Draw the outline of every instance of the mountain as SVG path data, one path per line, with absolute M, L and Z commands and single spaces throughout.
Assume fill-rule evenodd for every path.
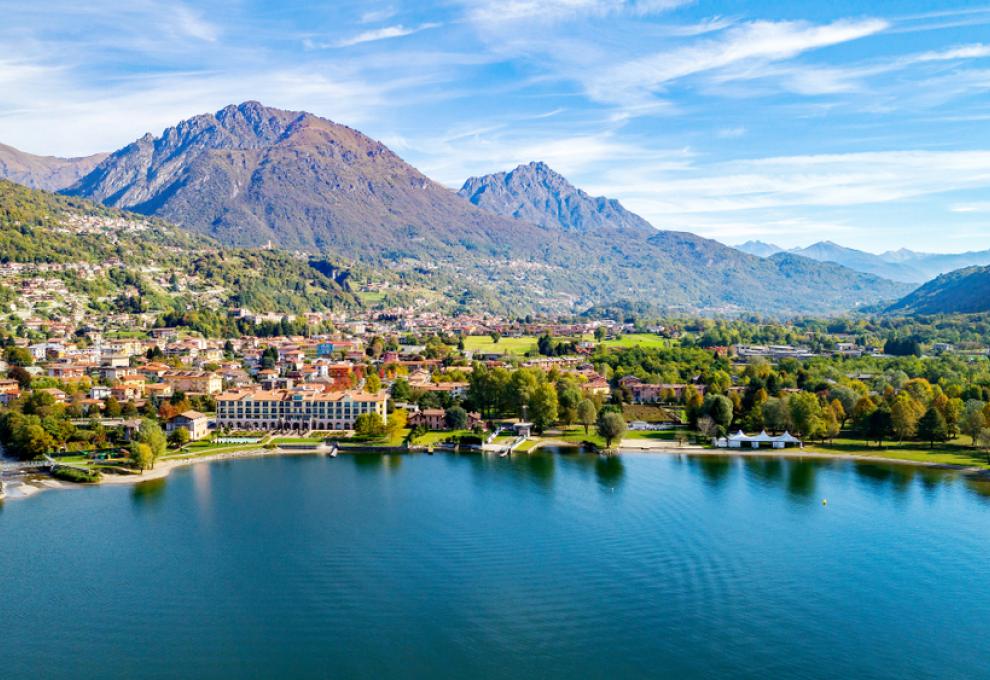
M 163 217 L 184 227 L 238 245 L 260 245 L 270 240 L 285 247 L 312 250 L 333 249 L 349 256 L 379 256 L 392 250 L 400 257 L 411 253 L 426 257 L 436 252 L 473 250 L 496 254 L 505 251 L 504 241 L 546 240 L 534 224 L 509 224 L 471 206 L 444 187 L 427 178 L 380 143 L 352 129 L 307 113 L 267 108 L 253 101 L 182 121 L 156 138 L 149 134 L 118 151 L 66 192 L 112 205 Z
M 458 193 L 472 203 L 490 212 L 545 226 L 556 226 L 581 233 L 613 231 L 637 237 L 649 237 L 656 230 L 643 218 L 625 209 L 617 200 L 604 197 L 593 197 L 572 185 L 569 181 L 542 162 L 532 162 L 509 171 L 469 178 Z
M 880 257 L 888 261 L 900 263 L 918 272 L 920 277 L 917 281 L 926 281 L 942 274 L 969 267 L 990 265 L 990 250 L 972 251 L 961 253 L 951 253 L 945 254 L 917 252 L 904 249 L 896 251 L 884 253 Z
M 470 180 L 464 191 L 471 201 L 429 179 L 380 143 L 355 130 L 304 112 L 283 111 L 248 102 L 183 121 L 156 138 L 149 134 L 113 154 L 65 192 L 166 219 L 229 244 L 256 245 L 271 241 L 281 246 L 311 252 L 327 252 L 420 284 L 442 305 L 467 309 L 563 311 L 630 299 L 647 299 L 659 308 L 802 313 L 838 311 L 900 297 L 906 288 L 879 278 L 808 262 L 801 277 L 792 262 L 756 258 L 692 234 L 658 231 L 614 201 L 590 197 L 539 162 L 509 172 Z
M 886 309 L 887 313 L 920 314 L 975 313 L 990 311 L 990 266 L 978 267 L 974 266 L 943 274 L 923 285 Z
M 842 246 L 829 241 L 822 241 L 803 248 L 795 248 L 785 251 L 821 262 L 833 262 L 859 272 L 871 274 L 894 281 L 917 284 L 922 283 L 942 274 L 965 267 L 990 265 L 990 250 L 951 254 L 942 254 L 918 252 L 904 248 L 894 251 L 888 251 L 879 255 Z M 758 241 L 750 241 L 735 247 L 744 252 L 765 257 L 783 251 L 776 246 Z
M 46 313 L 69 301 L 86 312 L 185 312 L 189 310 L 213 310 L 226 318 L 226 307 L 246 307 L 257 312 L 304 312 L 357 307 L 358 300 L 348 289 L 346 273 L 325 262 L 276 251 L 227 247 L 208 237 L 188 233 L 164 221 L 118 210 L 84 200 L 32 189 L 0 179 L 0 288 L 11 288 L 22 283 L 33 287 L 36 277 L 59 282 L 42 289 L 67 288 L 67 300 L 58 300 Z
M 109 155 L 101 152 L 87 157 L 63 158 L 48 156 L 39 156 L 20 151 L 10 146 L 0 144 L 0 177 L 31 188 L 55 191 L 69 186 L 91 171 Z
M 769 257 L 777 253 L 785 251 L 784 249 L 774 244 L 764 242 L 757 240 L 749 240 L 747 242 L 734 246 L 737 250 L 760 257 Z
M 806 247 L 793 249 L 788 252 L 822 262 L 832 262 L 840 264 L 856 271 L 873 274 L 888 279 L 908 283 L 917 283 L 926 280 L 926 276 L 914 267 L 911 261 L 893 262 L 888 261 L 877 255 L 863 251 L 841 246 L 830 241 L 821 241 Z

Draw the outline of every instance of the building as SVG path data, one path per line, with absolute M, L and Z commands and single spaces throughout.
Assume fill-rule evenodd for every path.
M 189 371 L 170 371 L 162 375 L 162 382 L 170 385 L 175 392 L 208 394 L 219 394 L 223 388 L 223 382 L 221 376 L 212 372 L 187 370 Z
M 719 448 L 748 448 L 757 449 L 765 447 L 779 449 L 789 446 L 803 447 L 802 441 L 785 431 L 782 435 L 776 436 L 769 435 L 765 430 L 757 435 L 747 435 L 740 430 L 737 433 L 713 440 L 714 445 Z
M 173 417 L 166 425 L 166 431 L 170 434 L 179 429 L 186 429 L 189 434 L 191 440 L 195 441 L 203 438 L 209 433 L 209 420 L 207 416 L 199 412 L 192 410 L 188 410 Z
M 381 391 L 376 394 L 356 391 L 323 392 L 294 389 L 284 390 L 226 392 L 217 397 L 217 427 L 241 430 L 348 430 L 353 429 L 357 416 L 367 413 L 377 413 L 383 420 L 387 419 L 388 392 Z
M 429 408 L 415 412 L 408 417 L 407 424 L 411 427 L 423 427 L 429 430 L 437 431 L 449 429 L 446 420 L 446 410 L 442 408 Z M 483 422 L 479 413 L 473 412 L 468 413 L 467 429 L 472 429 L 476 426 L 483 426 Z

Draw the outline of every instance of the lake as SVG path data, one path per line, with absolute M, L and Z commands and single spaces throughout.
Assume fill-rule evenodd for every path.
M 251 678 L 329 677 L 510 678 L 527 677 L 990 678 L 990 485 L 950 473 L 919 468 L 838 461 L 636 455 L 613 457 L 541 454 L 504 459 L 479 456 L 292 456 L 204 464 L 174 471 L 170 478 L 137 485 L 52 491 L 0 505 L 0 676 L 11 678 Z

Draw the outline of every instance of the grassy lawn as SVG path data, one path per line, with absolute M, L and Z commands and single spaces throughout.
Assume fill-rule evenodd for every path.
M 666 347 L 671 340 L 653 334 L 645 333 L 627 334 L 614 339 L 607 340 L 602 343 L 607 347 L 629 348 L 634 347 L 657 348 Z
M 624 439 L 639 440 L 653 440 L 676 441 L 678 430 L 670 430 L 655 431 L 641 430 L 627 430 L 622 437 Z M 689 435 L 688 431 L 681 431 L 686 441 Z
M 448 439 L 465 435 L 472 435 L 473 433 L 469 430 L 455 430 L 453 431 L 443 431 L 427 432 L 415 439 L 412 443 L 419 446 L 426 446 L 438 444 Z
M 353 446 L 369 446 L 373 447 L 377 446 L 394 448 L 395 447 L 401 447 L 411 430 L 408 428 L 404 428 L 397 431 L 392 435 L 386 435 L 379 437 L 365 437 L 357 436 L 346 439 L 340 439 L 339 443 L 342 447 Z
M 530 351 L 536 352 L 538 339 L 534 336 L 512 337 L 503 337 L 495 344 L 488 335 L 465 336 L 464 341 L 465 350 L 475 352 L 523 355 Z
M 528 452 L 532 450 L 542 442 L 538 439 L 528 439 L 520 444 L 514 451 L 521 452 Z
M 579 444 L 585 441 L 589 441 L 602 448 L 606 446 L 605 440 L 599 435 L 594 427 L 589 428 L 587 435 L 583 426 L 568 426 L 561 429 L 562 433 L 558 435 L 549 435 L 547 439 L 562 441 L 575 444 Z
M 876 443 L 853 438 L 837 438 L 831 443 L 806 445 L 805 450 L 818 453 L 854 455 L 890 459 L 898 459 L 943 464 L 960 465 L 970 467 L 990 468 L 985 453 L 970 447 L 967 440 L 960 438 L 944 444 L 939 444 L 930 449 L 926 443 L 886 441 L 881 449 Z
M 357 293 L 357 295 L 363 304 L 367 306 L 373 306 L 383 301 L 385 297 L 385 293 L 381 291 L 363 291 Z

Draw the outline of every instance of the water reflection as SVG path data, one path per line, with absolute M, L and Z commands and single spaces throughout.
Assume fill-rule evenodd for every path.
M 817 462 L 790 459 L 787 464 L 787 490 L 793 496 L 804 498 L 808 498 L 814 494 L 816 485 Z
M 595 471 L 598 481 L 602 486 L 611 490 L 615 490 L 621 486 L 625 474 L 625 470 L 623 462 L 620 456 L 598 456 L 594 465 Z
M 155 506 L 160 505 L 164 498 L 167 485 L 167 478 L 163 477 L 137 483 L 132 486 L 131 498 L 134 506 L 138 508 L 149 508 Z
M 365 453 L 355 453 L 349 455 L 355 467 L 362 472 L 377 472 L 384 466 L 384 458 L 381 454 Z
M 783 464 L 781 458 L 744 457 L 743 464 L 745 470 L 748 475 L 759 482 L 770 483 L 765 485 L 775 485 L 782 478 L 783 472 Z
M 711 488 L 720 488 L 724 486 L 732 469 L 732 461 L 731 457 L 710 455 L 689 456 L 689 460 L 690 464 L 701 473 L 703 479 Z

